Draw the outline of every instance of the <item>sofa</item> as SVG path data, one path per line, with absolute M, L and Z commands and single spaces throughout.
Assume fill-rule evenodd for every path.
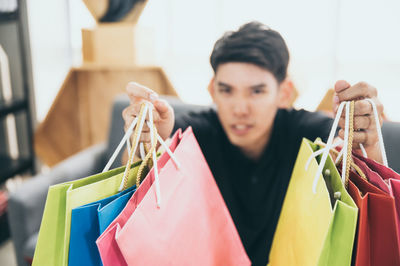
M 10 195 L 8 205 L 10 230 L 15 250 L 18 265 L 29 265 L 32 260 L 36 243 L 47 194 L 48 187 L 54 184 L 65 182 L 84 177 L 101 172 L 107 161 L 111 156 L 118 144 L 124 134 L 123 130 L 124 122 L 121 115 L 124 108 L 129 104 L 129 98 L 125 95 L 120 95 L 115 99 L 111 116 L 111 124 L 109 130 L 109 136 L 106 142 L 95 145 L 80 152 L 65 160 L 54 167 L 47 173 L 38 174 L 24 183 L 14 192 Z M 389 164 L 395 171 L 400 172 L 400 123 L 389 122 L 385 122 L 383 126 L 383 133 Z M 166 97 L 166 99 L 172 106 L 177 116 L 185 113 L 191 110 L 199 110 L 209 108 L 206 106 L 192 105 L 186 104 L 173 97 Z M 121 162 L 121 154 L 119 154 L 111 168 L 120 166 Z

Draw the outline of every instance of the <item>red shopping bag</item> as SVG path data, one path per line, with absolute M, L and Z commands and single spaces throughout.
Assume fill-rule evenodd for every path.
M 397 237 L 396 210 L 395 209 L 394 198 L 387 193 L 376 187 L 355 173 L 351 171 L 348 189 L 350 194 L 357 205 L 359 209 L 359 215 L 355 258 L 352 259 L 356 266 L 400 265 L 399 244 Z M 354 162 L 358 165 L 369 179 L 372 172 L 367 170 L 367 166 L 355 158 Z
M 373 160 L 357 155 L 356 155 L 358 159 L 364 162 L 373 172 L 372 177 L 374 178 L 369 178 L 370 182 L 375 185 L 389 194 L 394 198 L 396 209 L 396 215 L 397 213 L 396 219 L 398 231 L 398 240 L 400 244 L 400 175 L 394 171 L 390 168 L 383 165 Z
M 173 141 L 170 147 L 180 164 L 179 169 L 165 152 L 157 163 L 160 170 L 159 175 L 159 181 L 161 193 L 161 206 L 157 207 L 155 190 L 153 182 L 154 178 L 154 169 L 152 169 L 131 199 L 125 209 L 119 216 L 99 238 L 97 243 L 104 265 L 239 265 L 251 265 L 228 210 L 193 133 L 190 127 L 183 133 L 179 130 L 174 136 Z

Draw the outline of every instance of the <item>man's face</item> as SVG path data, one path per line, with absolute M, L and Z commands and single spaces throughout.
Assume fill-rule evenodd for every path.
M 235 63 L 226 63 L 219 65 L 212 84 L 209 89 L 212 97 L 218 109 L 218 116 L 225 131 L 231 143 L 239 148 L 247 155 L 256 159 L 260 156 L 269 139 L 273 124 L 274 119 L 279 105 L 279 85 L 272 73 L 253 64 L 245 63 Z

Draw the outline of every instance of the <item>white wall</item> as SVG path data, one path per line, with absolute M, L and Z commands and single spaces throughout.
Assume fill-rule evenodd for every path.
M 214 43 L 226 30 L 235 30 L 243 23 L 253 20 L 258 20 L 281 32 L 289 47 L 291 54 L 291 60 L 289 72 L 301 94 L 295 106 L 314 110 L 327 89 L 332 87 L 336 79 L 346 79 L 351 83 L 363 80 L 370 83 L 378 88 L 381 100 L 384 104 L 389 118 L 400 121 L 400 111 L 397 103 L 400 99 L 400 15 L 400 1 L 394 0 L 282 0 L 278 1 L 266 0 L 204 0 L 200 1 L 186 0 L 149 0 L 138 25 L 154 28 L 154 63 L 163 66 L 181 97 L 188 102 L 199 103 L 210 103 L 210 98 L 205 88 L 213 74 L 208 59 Z M 64 56 L 66 38 L 62 31 L 66 28 L 65 1 L 36 0 L 31 2 L 31 19 L 33 59 L 36 66 L 40 65 L 36 74 L 37 83 L 38 115 L 44 117 L 57 90 L 67 61 Z M 80 0 L 69 0 L 71 24 L 70 22 L 71 44 L 74 50 L 73 61 L 79 64 L 80 56 L 80 28 L 95 24 Z M 54 77 L 52 83 L 45 84 L 50 72 Z M 51 54 L 50 58 L 43 57 L 44 53 Z M 42 11 L 51 10 L 52 15 Z M 60 54 L 61 58 L 57 59 L 56 54 Z
M 33 75 L 35 91 L 36 105 L 38 120 L 40 121 L 44 118 L 54 99 L 71 64 L 71 58 L 69 32 L 69 19 L 67 11 L 67 1 L 63 0 L 37 0 L 31 1 L 27 0 L 28 15 L 30 34 L 30 39 Z

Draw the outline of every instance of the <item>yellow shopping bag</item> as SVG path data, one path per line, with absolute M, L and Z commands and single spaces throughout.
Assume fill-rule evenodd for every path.
M 318 150 L 318 146 L 310 141 L 303 139 L 293 171 L 278 223 L 269 257 L 269 265 L 273 266 L 280 265 L 302 266 L 311 265 L 350 265 L 357 222 L 358 210 L 354 202 L 347 192 L 341 180 L 340 176 L 332 159 L 328 157 L 323 170 L 324 176 L 320 174 L 315 194 L 312 189 L 314 178 L 318 170 L 318 161 L 314 157 L 306 170 L 307 162 L 314 152 Z M 332 196 L 336 195 L 337 200 Z
M 350 102 L 342 102 L 339 106 L 325 149 L 321 149 L 316 143 L 303 139 L 292 174 L 271 248 L 269 259 L 270 265 L 297 265 L 302 266 L 307 265 L 335 265 L 339 266 L 350 265 L 357 222 L 358 208 L 346 189 L 349 179 L 350 165 L 354 167 L 361 175 L 365 176 L 357 166 L 352 163 L 351 156 L 353 137 L 353 129 L 354 101 Z M 345 135 L 343 151 L 342 178 L 328 152 L 333 148 L 333 140 L 343 110 L 346 105 Z M 314 157 L 321 153 L 322 156 Z M 318 139 L 316 142 L 322 143 Z

